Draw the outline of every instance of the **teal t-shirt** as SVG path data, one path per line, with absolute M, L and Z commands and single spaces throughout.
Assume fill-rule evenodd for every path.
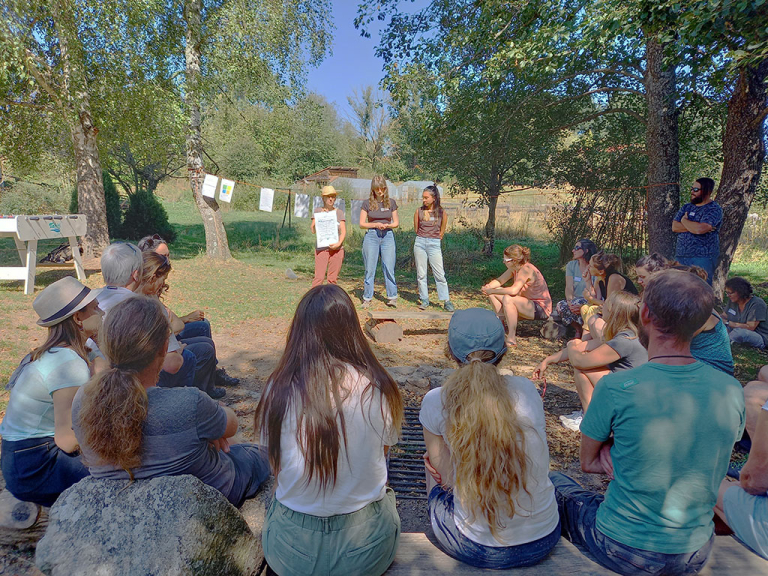
M 742 387 L 737 380 L 699 361 L 686 366 L 671 366 L 650 362 L 636 368 L 606 375 L 598 383 L 581 425 L 581 432 L 594 440 L 605 442 L 613 432 L 614 442 L 611 452 L 615 475 L 597 512 L 596 526 L 604 534 L 622 543 L 640 549 L 669 554 L 692 552 L 703 546 L 713 533 L 713 510 L 721 480 L 725 477 L 733 445 L 743 432 L 745 420 L 745 407 Z

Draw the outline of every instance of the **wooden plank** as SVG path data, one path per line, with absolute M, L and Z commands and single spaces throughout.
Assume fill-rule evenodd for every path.
M 377 320 L 394 320 L 409 319 L 432 320 L 449 320 L 452 316 L 453 312 L 437 311 L 405 310 L 376 310 L 372 311 L 368 311 L 369 318 Z
M 704 568 L 698 573 L 702 576 L 720 576 L 724 574 L 751 576 L 768 575 L 768 562 L 751 551 L 732 536 L 717 536 L 710 558 Z

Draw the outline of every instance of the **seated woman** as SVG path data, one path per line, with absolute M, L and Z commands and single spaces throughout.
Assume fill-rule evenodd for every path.
M 96 375 L 76 394 L 72 407 L 73 427 L 91 474 L 96 478 L 119 479 L 141 479 L 190 474 L 218 490 L 235 506 L 241 506 L 245 499 L 254 496 L 258 488 L 270 475 L 265 450 L 253 444 L 229 445 L 228 439 L 235 435 L 238 425 L 235 413 L 229 408 L 223 407 L 194 387 L 160 388 L 156 386 L 168 345 L 171 328 L 159 300 L 138 295 L 117 304 L 106 317 L 100 336 L 100 347 L 111 367 Z
M 50 507 L 62 492 L 89 474 L 78 453 L 78 442 L 72 430 L 71 409 L 73 399 L 78 389 L 91 378 L 85 342 L 99 331 L 103 314 L 98 307 L 97 294 L 72 277 L 65 277 L 46 287 L 34 300 L 33 307 L 39 318 L 38 325 L 48 328 L 48 335 L 44 343 L 27 355 L 13 374 L 9 383 L 10 397 L 0 429 L 2 444 L 0 463 L 7 489 L 15 498 Z
M 595 280 L 592 287 L 584 293 L 589 304 L 582 307 L 581 312 L 584 327 L 589 330 L 591 338 L 600 339 L 605 323 L 601 316 L 602 305 L 613 292 L 622 290 L 638 296 L 638 290 L 630 279 L 619 271 L 621 267 L 621 260 L 618 255 L 599 252 L 590 259 L 590 272 Z
M 635 271 L 637 278 L 639 284 L 644 288 L 647 278 L 654 273 L 666 269 L 672 263 L 662 255 L 657 253 L 653 253 L 639 258 L 635 265 Z
M 546 282 L 541 273 L 530 261 L 530 249 L 515 244 L 505 248 L 503 261 L 507 269 L 500 277 L 482 286 L 481 290 L 483 294 L 487 295 L 496 314 L 506 320 L 507 327 L 506 346 L 512 346 L 517 345 L 515 333 L 519 317 L 526 319 L 547 319 L 552 311 L 552 301 Z M 513 284 L 507 288 L 502 287 L 511 280 Z
M 638 296 L 624 291 L 618 291 L 611 294 L 604 305 L 604 327 L 602 331 L 602 340 L 571 340 L 564 349 L 545 358 L 533 372 L 533 380 L 542 378 L 548 365 L 568 360 L 574 369 L 574 382 L 583 408 L 560 418 L 564 426 L 572 430 L 578 431 L 581 419 L 588 408 L 595 386 L 602 376 L 609 373 L 634 368 L 648 361 L 647 351 L 640 342 L 638 335 L 640 300 Z
M 277 480 L 275 497 L 265 519 L 262 540 L 265 557 L 270 567 L 278 574 L 324 575 L 329 574 L 361 574 L 377 576 L 385 572 L 394 559 L 400 532 L 400 523 L 393 491 L 386 486 L 387 476 L 386 456 L 388 447 L 396 443 L 403 416 L 403 402 L 397 385 L 375 357 L 362 332 L 355 308 L 347 293 L 336 285 L 328 284 L 310 289 L 300 301 L 289 330 L 286 347 L 277 367 L 271 375 L 256 412 L 256 429 L 266 441 L 271 465 Z
M 573 258 L 566 266 L 566 276 L 565 299 L 558 302 L 555 307 L 560 324 L 566 327 L 571 326 L 576 330 L 577 337 L 581 336 L 583 322 L 580 313 L 581 307 L 588 302 L 584 296 L 584 291 L 591 286 L 594 280 L 589 271 L 589 262 L 592 256 L 598 252 L 597 246 L 591 240 L 583 238 L 577 241 L 572 250 Z
M 527 378 L 501 375 L 497 367 L 506 351 L 504 330 L 500 320 L 487 310 L 474 308 L 455 312 L 449 324 L 448 348 L 459 367 L 440 388 L 429 391 L 423 399 L 419 418 L 423 426 L 427 451 L 425 455 L 429 511 L 432 527 L 439 546 L 449 555 L 465 563 L 482 568 L 503 569 L 532 565 L 544 559 L 559 541 L 561 532 L 553 486 L 548 477 L 549 461 L 543 404 L 535 385 Z
M 760 349 L 764 349 L 768 343 L 768 311 L 765 301 L 754 294 L 752 286 L 749 281 L 741 277 L 732 277 L 725 282 L 725 293 L 728 299 L 725 309 L 725 324 L 729 334 L 730 342 L 739 343 Z
M 192 378 L 192 384 L 215 399 L 222 398 L 226 393 L 225 389 L 215 387 L 215 367 L 217 362 L 215 345 L 212 339 L 204 336 L 200 336 L 188 338 L 183 342 L 185 348 L 181 348 L 175 334 L 181 330 L 183 325 L 180 319 L 166 307 L 172 331 L 170 341 L 169 352 L 178 352 L 182 354 L 185 363 L 194 362 L 194 374 Z M 158 300 L 167 289 L 167 278 L 172 268 L 168 258 L 156 252 L 143 252 L 143 269 L 141 281 L 137 292 Z M 183 369 L 172 375 L 163 370 L 160 375 L 159 386 L 164 387 L 173 387 L 183 385 L 178 374 L 186 371 Z

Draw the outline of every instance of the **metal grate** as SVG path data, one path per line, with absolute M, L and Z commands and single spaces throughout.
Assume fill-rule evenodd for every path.
M 389 454 L 388 470 L 389 474 L 389 484 L 396 493 L 397 498 L 402 499 L 426 500 L 426 486 L 424 460 L 422 456 L 426 449 L 424 442 L 422 428 L 418 418 L 420 408 L 406 407 L 401 439 L 396 446 L 392 447 Z

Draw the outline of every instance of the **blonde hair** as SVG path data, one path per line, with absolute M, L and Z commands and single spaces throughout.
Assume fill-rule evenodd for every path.
M 372 178 L 369 202 L 369 206 L 371 210 L 375 209 L 374 207 L 389 209 L 390 203 L 388 192 L 388 188 L 385 177 L 381 175 L 377 175 Z M 376 189 L 383 189 L 384 191 L 381 203 L 380 203 L 376 193 Z
M 529 262 L 531 253 L 530 248 L 515 244 L 514 244 L 507 247 L 503 252 L 504 257 L 512 260 L 512 268 L 516 271 Z
M 504 516 L 513 517 L 516 511 L 515 498 L 521 489 L 527 493 L 526 480 L 528 461 L 525 451 L 524 429 L 517 416 L 513 399 L 510 394 L 505 379 L 491 362 L 495 355 L 492 351 L 480 350 L 469 354 L 467 363 L 462 365 L 447 379 L 442 388 L 443 407 L 446 414 L 446 442 L 449 447 L 455 472 L 454 492 L 470 515 L 470 523 L 479 516 L 486 520 L 494 537 L 504 528 L 499 518 Z
M 636 338 L 639 333 L 638 326 L 640 321 L 639 316 L 640 299 L 637 295 L 621 290 L 612 293 L 607 299 L 604 305 L 604 319 L 606 323 L 603 332 L 603 340 L 608 341 L 612 339 L 619 333 L 623 331 L 631 331 Z
M 102 462 L 118 466 L 127 471 L 132 481 L 133 475 L 131 469 L 141 464 L 142 427 L 147 415 L 148 401 L 146 392 L 137 375 L 152 363 L 164 349 L 170 333 L 170 326 L 160 302 L 155 299 L 143 296 L 135 296 L 121 302 L 111 309 L 103 325 L 99 339 L 99 346 L 111 365 L 109 369 L 94 376 L 83 388 L 83 396 L 78 418 L 78 422 L 83 432 L 83 444 L 95 453 Z
M 153 251 L 142 252 L 143 264 L 143 270 L 139 289 L 140 293 L 145 294 L 144 289 L 157 278 L 167 276 L 171 270 L 170 260 L 165 256 Z M 167 284 L 164 283 L 161 292 L 167 291 Z

